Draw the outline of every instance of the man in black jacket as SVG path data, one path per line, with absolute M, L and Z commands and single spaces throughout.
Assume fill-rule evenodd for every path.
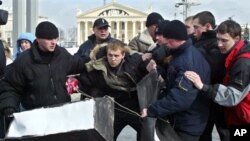
M 80 56 L 81 56 L 81 58 L 87 62 L 90 61 L 90 53 L 93 48 L 97 45 L 101 45 L 106 46 L 106 44 L 115 39 L 113 38 L 112 38 L 108 30 L 108 29 L 110 26 L 108 22 L 103 18 L 100 18 L 96 19 L 93 25 L 93 32 L 95 33 L 89 36 L 87 41 L 80 45 L 79 49 L 76 54 Z M 97 54 L 97 58 L 99 58 L 103 56 L 105 56 L 105 48 L 102 48 L 98 55 Z
M 5 55 L 4 48 L 2 41 L 0 41 L 0 77 L 1 79 L 4 73 L 4 69 L 6 65 L 6 59 Z
M 70 101 L 70 97 L 67 93 L 65 85 L 66 79 L 66 75 L 70 74 L 79 73 L 83 71 L 84 67 L 84 63 L 79 56 L 73 56 L 68 53 L 67 50 L 57 45 L 57 40 L 59 33 L 57 27 L 51 22 L 46 21 L 40 23 L 36 28 L 36 36 L 37 38 L 34 42 L 31 48 L 21 54 L 13 63 L 13 69 L 6 73 L 5 76 L 1 82 L 0 95 L 0 110 L 2 114 L 8 117 L 19 110 L 20 102 L 24 109 L 28 110 L 40 107 L 45 107 L 57 104 L 65 103 Z
M 195 38 L 194 45 L 196 47 L 200 50 L 210 65 L 211 69 L 211 84 L 222 83 L 225 71 L 224 65 L 225 55 L 221 54 L 219 49 L 218 47 L 215 29 L 215 20 L 214 16 L 211 12 L 207 11 L 203 11 L 203 12 L 198 13 L 193 17 L 194 35 Z M 214 125 L 216 125 L 217 130 L 219 134 L 221 141 L 228 141 L 229 139 L 229 131 L 226 126 L 224 118 L 223 109 L 223 107 L 211 101 L 210 115 L 207 126 L 205 130 L 200 139 L 200 141 L 211 141 L 212 139 L 212 133 Z
M 6 59 L 3 45 L 1 39 L 0 42 L 0 78 L 1 80 L 4 74 L 4 70 L 6 65 Z M 3 119 L 1 115 L 0 118 L 0 138 L 3 138 L 4 136 L 4 131 L 5 133 L 3 126 L 4 126 L 3 121 Z

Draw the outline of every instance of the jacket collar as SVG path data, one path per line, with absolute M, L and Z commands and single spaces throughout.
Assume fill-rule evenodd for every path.
M 174 56 L 177 56 L 183 52 L 184 50 L 192 45 L 192 41 L 189 37 L 188 41 L 187 39 L 186 42 L 179 46 L 178 48 L 174 49 L 170 49 L 170 54 Z
M 139 40 L 144 43 L 149 44 L 149 45 L 154 44 L 154 42 L 150 34 L 149 33 L 148 29 L 144 30 L 139 36 Z
M 96 42 L 96 38 L 95 34 L 93 34 L 89 36 L 88 38 L 94 45 Z M 110 34 L 109 34 L 107 38 L 102 41 L 103 42 L 107 42 L 111 40 L 112 38 Z
M 38 49 L 39 49 L 37 40 L 36 39 L 32 45 L 31 49 L 31 53 L 32 51 L 34 61 L 38 62 L 39 63 L 45 63 L 42 59 L 41 55 L 39 53 Z M 60 54 L 59 46 L 57 44 L 54 51 L 54 56 L 53 54 L 54 57 Z

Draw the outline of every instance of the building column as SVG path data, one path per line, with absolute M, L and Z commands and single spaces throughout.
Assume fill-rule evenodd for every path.
M 25 14 L 26 16 L 25 11 L 25 1 L 23 0 L 16 0 L 12 2 L 13 6 L 13 26 L 12 24 L 13 30 L 12 39 L 11 43 L 12 41 L 13 50 L 13 54 L 16 54 L 17 50 L 16 46 L 16 42 L 18 37 L 21 33 L 25 32 Z
M 136 27 L 135 29 L 136 23 L 136 21 L 132 21 L 133 29 L 133 35 L 132 33 L 133 37 L 137 36 L 135 34 Z
M 117 39 L 121 40 L 120 39 L 119 37 L 120 33 L 118 32 L 120 32 L 119 28 L 120 29 L 119 23 L 120 25 L 120 21 L 117 21 L 117 30 L 116 28 Z
M 141 33 L 144 29 L 144 23 L 145 22 L 141 21 Z
M 38 1 L 36 0 L 27 0 L 26 3 L 26 14 L 27 12 L 26 20 L 27 28 L 26 26 L 26 31 L 29 32 L 33 33 L 35 36 L 35 30 L 38 20 Z
M 77 25 L 78 26 L 77 29 L 77 38 L 78 36 L 77 42 L 77 46 L 80 46 L 82 41 L 81 40 L 81 22 L 78 22 Z
M 88 21 L 85 22 L 85 26 L 84 30 L 85 36 L 84 40 L 86 41 L 88 38 Z
M 125 29 L 124 27 L 125 40 L 124 39 L 125 43 L 128 43 L 128 30 L 127 32 L 128 21 L 125 21 L 124 23 Z

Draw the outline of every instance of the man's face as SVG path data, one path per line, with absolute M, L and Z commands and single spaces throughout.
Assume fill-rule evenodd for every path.
M 93 30 L 97 40 L 103 40 L 107 39 L 107 38 L 109 35 L 108 26 L 103 26 L 105 27 L 98 27 L 100 28 L 94 27 L 94 29 Z
M 231 49 L 235 44 L 235 43 L 239 41 L 239 37 L 238 36 L 234 38 L 232 37 L 227 33 L 223 34 L 219 33 L 217 33 L 217 38 L 218 46 L 220 50 L 221 53 L 224 54 L 225 54 L 231 50 Z
M 158 45 L 162 45 L 166 42 L 164 42 L 164 38 L 162 34 L 156 34 L 155 37 L 156 38 L 156 42 Z
M 58 39 L 47 39 L 37 38 L 38 45 L 41 50 L 45 52 L 54 52 Z
M 165 38 L 164 36 L 164 42 L 163 40 L 164 44 L 165 45 L 170 49 L 175 49 L 179 47 L 181 45 L 179 44 L 178 43 L 175 39 Z
M 194 33 L 194 29 L 193 25 L 192 21 L 193 22 L 192 20 L 187 20 L 185 23 L 185 24 L 187 31 L 188 35 L 190 35 Z
M 120 64 L 123 59 L 125 55 L 125 53 L 122 53 L 122 51 L 118 49 L 119 50 L 113 51 L 115 50 L 108 49 L 107 53 L 107 57 L 109 65 L 112 67 L 116 67 Z
M 150 33 L 151 37 L 155 43 L 156 41 L 156 37 L 155 32 L 157 25 L 152 25 L 148 27 L 149 35 Z
M 202 25 L 199 23 L 199 19 L 197 18 L 193 20 L 194 33 L 194 37 L 199 40 L 201 38 L 202 32 L 207 32 L 207 27 Z

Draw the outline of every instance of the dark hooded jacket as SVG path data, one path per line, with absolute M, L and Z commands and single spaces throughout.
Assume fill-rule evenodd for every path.
M 192 44 L 191 38 L 189 40 L 179 47 L 178 49 L 170 50 L 170 54 L 174 57 L 173 58 L 168 67 L 166 85 L 167 91 L 165 94 L 165 96 L 149 106 L 148 111 L 148 116 L 153 117 L 163 117 L 168 116 L 169 119 L 175 130 L 187 133 L 193 135 L 201 135 L 207 123 L 209 111 L 209 103 L 207 99 L 204 95 L 199 94 L 199 92 L 188 79 L 184 76 L 184 72 L 188 70 L 195 71 L 200 75 L 203 82 L 209 83 L 210 77 L 210 69 L 209 65 L 203 56 Z
M 67 94 L 65 83 L 66 81 L 66 75 L 71 74 L 79 73 L 83 71 L 84 67 L 84 63 L 79 56 L 73 56 L 68 53 L 63 47 L 56 46 L 55 50 L 51 55 L 50 61 L 45 61 L 38 48 L 38 43 L 35 41 L 32 47 L 21 54 L 13 63 L 13 68 L 9 72 L 5 74 L 5 77 L 2 81 L 2 85 L 0 89 L 0 110 L 2 110 L 9 107 L 13 108 L 18 109 L 20 101 L 24 108 L 28 110 L 31 109 L 69 102 L 71 98 Z
M 212 30 L 211 31 L 203 32 L 201 38 L 198 40 L 194 41 L 193 45 L 198 48 L 198 49 L 204 56 L 208 62 L 211 68 L 211 84 L 220 83 L 221 83 L 223 82 L 223 78 L 225 74 L 225 68 L 224 66 L 226 55 L 222 54 L 219 49 L 218 46 L 216 35 L 216 32 Z

